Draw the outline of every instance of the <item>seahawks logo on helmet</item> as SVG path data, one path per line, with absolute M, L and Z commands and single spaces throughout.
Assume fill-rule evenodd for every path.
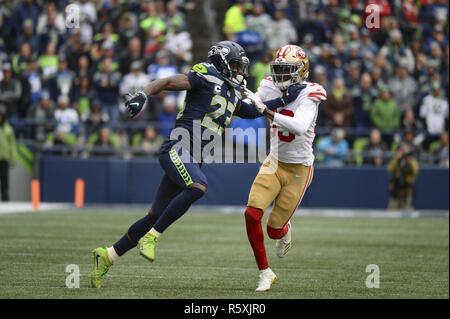
M 215 54 L 221 53 L 224 57 L 228 55 L 230 53 L 230 49 L 227 47 L 221 47 L 217 46 L 219 47 L 212 47 L 208 52 L 208 57 L 210 57 Z

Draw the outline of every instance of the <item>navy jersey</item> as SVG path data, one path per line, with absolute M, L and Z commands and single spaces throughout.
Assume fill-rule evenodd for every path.
M 168 152 L 174 144 L 180 141 L 181 146 L 189 151 L 197 161 L 201 161 L 201 156 L 204 146 L 211 142 L 212 139 L 221 135 L 229 124 L 234 111 L 242 95 L 239 87 L 235 89 L 226 82 L 212 64 L 205 63 L 195 64 L 187 75 L 192 88 L 187 92 L 183 108 L 177 116 L 174 130 L 171 135 L 175 139 L 166 141 L 161 148 L 161 152 Z M 185 144 L 189 141 L 189 145 Z

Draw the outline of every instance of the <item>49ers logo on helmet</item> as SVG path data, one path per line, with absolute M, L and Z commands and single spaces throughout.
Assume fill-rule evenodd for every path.
M 300 48 L 297 52 L 297 56 L 302 59 L 305 59 L 306 57 L 306 56 L 305 52 L 301 49 Z

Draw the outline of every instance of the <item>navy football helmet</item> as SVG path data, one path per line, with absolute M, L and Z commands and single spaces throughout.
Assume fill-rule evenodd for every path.
M 208 62 L 214 65 L 214 66 L 229 84 L 235 87 L 245 85 L 245 79 L 248 75 L 249 60 L 246 56 L 245 50 L 237 43 L 232 41 L 221 41 L 211 47 L 208 53 Z

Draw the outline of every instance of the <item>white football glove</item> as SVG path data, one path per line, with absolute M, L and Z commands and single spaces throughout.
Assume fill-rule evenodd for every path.
M 267 107 L 266 106 L 258 96 L 251 91 L 249 89 L 245 88 L 244 93 L 246 97 L 246 98 L 250 99 L 257 110 L 262 115 Z

